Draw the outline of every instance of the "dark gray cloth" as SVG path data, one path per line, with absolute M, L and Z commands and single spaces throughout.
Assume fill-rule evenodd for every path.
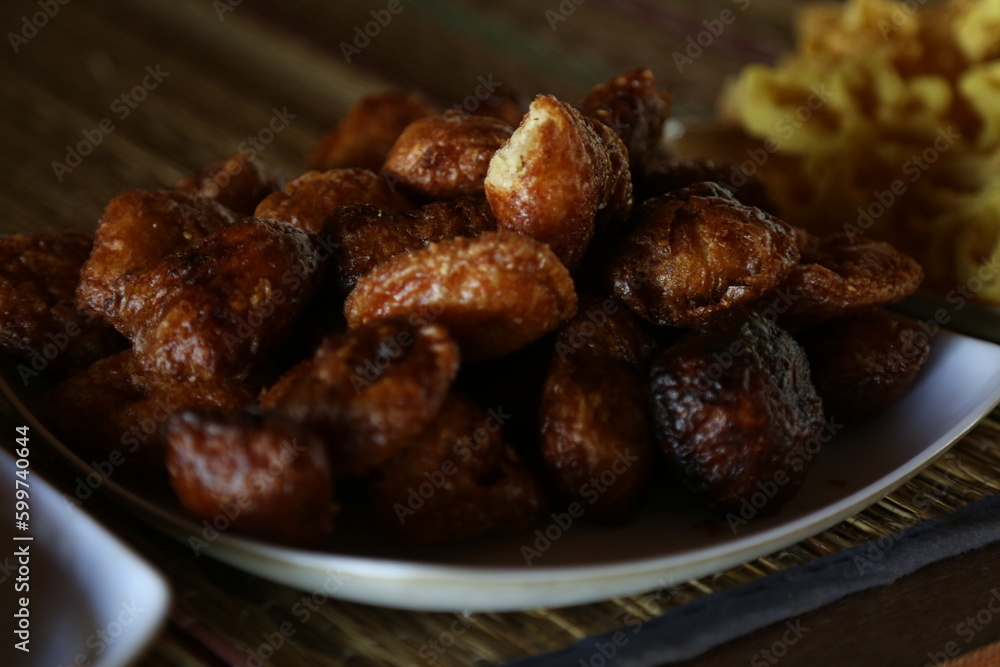
M 733 639 L 787 619 L 792 619 L 854 593 L 890 583 L 926 565 L 1000 540 L 1000 496 L 993 496 L 961 509 L 952 515 L 921 523 L 904 531 L 798 566 L 787 569 L 750 583 L 705 596 L 640 625 L 637 620 L 618 631 L 586 638 L 559 651 L 509 663 L 507 667 L 574 667 L 596 664 L 642 667 L 688 660 Z

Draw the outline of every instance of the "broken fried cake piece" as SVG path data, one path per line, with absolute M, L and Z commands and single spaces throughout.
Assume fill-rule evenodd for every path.
M 116 282 L 123 275 L 180 250 L 212 233 L 220 230 L 237 220 L 236 214 L 213 199 L 186 192 L 166 190 L 133 190 L 117 195 L 106 206 L 99 221 L 92 252 L 83 266 L 77 291 L 77 302 L 87 312 L 109 318 L 113 317 L 118 298 Z
M 138 359 L 150 371 L 175 378 L 210 380 L 226 378 L 244 379 L 290 330 L 295 318 L 301 313 L 319 282 L 321 265 L 313 238 L 301 229 L 283 221 L 245 218 L 173 255 L 168 256 L 122 277 L 118 289 L 120 301 L 110 322 L 131 341 Z
M 298 364 L 261 396 L 260 406 L 306 426 L 324 438 L 329 448 L 336 473 L 343 476 L 366 474 L 403 448 L 430 423 L 440 408 L 458 371 L 459 357 L 457 345 L 445 329 L 437 324 L 415 324 L 402 317 L 375 320 L 325 341 L 312 358 Z
M 332 535 L 336 510 L 333 475 L 324 444 L 316 435 L 301 427 L 271 415 L 248 411 L 230 412 L 184 411 L 173 416 L 166 428 L 167 454 L 166 463 L 171 485 L 185 509 L 194 517 L 211 521 L 235 505 L 239 511 L 226 514 L 234 531 L 240 534 L 296 546 L 318 546 Z
M 259 202 L 272 193 L 282 189 L 283 179 L 275 168 L 256 157 L 241 152 L 213 162 L 199 170 L 179 180 L 175 185 L 175 189 L 212 199 L 225 206 L 240 216 L 251 216 Z
M 595 125 L 572 107 L 549 95 L 539 95 L 510 139 L 492 158 L 485 180 L 485 192 L 501 229 L 518 232 L 549 244 L 562 262 L 572 271 L 578 267 L 598 226 L 613 226 L 623 221 L 631 211 L 632 189 L 626 148 L 612 131 L 603 125 Z
M 24 362 L 17 370 L 25 383 L 42 372 L 60 374 L 81 369 L 123 347 L 126 343 L 107 323 L 79 310 L 75 304 L 75 295 L 82 267 L 92 249 L 92 240 L 88 235 L 74 231 L 43 231 L 26 234 L 15 234 L 0 239 L 0 349 L 20 357 Z
M 728 190 L 714 183 L 700 183 L 644 202 L 634 216 L 635 228 L 621 243 L 611 260 L 608 270 L 610 282 L 615 296 L 651 323 L 662 326 L 692 327 L 709 323 L 737 307 L 747 306 L 774 291 L 790 273 L 799 259 L 799 253 L 791 227 L 761 210 L 740 204 Z

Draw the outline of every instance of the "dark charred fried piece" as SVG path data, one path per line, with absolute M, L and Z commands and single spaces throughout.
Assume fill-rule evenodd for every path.
M 446 202 L 434 202 L 414 211 L 398 212 L 386 211 L 371 205 L 344 206 L 336 209 L 327 220 L 324 227 L 324 238 L 331 249 L 336 280 L 342 293 L 347 294 L 353 289 L 359 278 L 367 274 L 376 266 L 399 254 L 423 248 L 431 244 L 458 237 L 476 237 L 484 232 L 496 230 L 496 222 L 488 203 L 481 199 L 459 199 Z
M 458 238 L 431 245 L 426 248 L 391 258 L 360 279 L 345 303 L 345 314 L 351 327 L 383 317 L 394 315 L 411 315 L 418 321 L 432 321 L 445 325 L 459 343 L 464 360 L 500 357 L 523 347 L 556 328 L 576 312 L 576 296 L 570 275 L 549 247 L 526 236 L 507 232 L 488 232 L 475 239 Z
M 47 393 L 40 405 L 50 427 L 66 444 L 80 453 L 111 462 L 115 466 L 123 465 L 126 469 L 154 473 L 162 471 L 165 463 L 165 442 L 161 428 L 177 410 L 195 408 L 225 410 L 235 410 L 253 402 L 253 397 L 241 383 L 229 382 L 178 381 L 147 372 L 137 361 L 131 349 L 98 361 L 82 372 L 66 380 Z
M 928 337 L 913 323 L 894 317 L 882 310 L 854 318 L 843 320 L 805 331 L 800 337 L 810 363 L 812 380 L 822 400 L 826 414 L 839 423 L 852 423 L 872 418 L 883 412 L 900 398 L 913 381 L 928 358 L 930 347 Z
M 612 129 L 620 138 L 627 148 L 631 172 L 635 174 L 642 174 L 660 146 L 664 122 L 669 118 L 673 99 L 669 92 L 657 89 L 655 79 L 650 70 L 639 68 L 625 73 L 594 87 L 580 105 L 580 111 L 586 116 Z
M 186 411 L 173 416 L 167 426 L 167 466 L 171 484 L 181 503 L 195 518 L 212 521 L 221 516 L 226 518 L 232 532 L 291 545 L 314 546 L 327 541 L 332 534 L 336 509 L 333 499 L 333 477 L 325 448 L 319 438 L 298 426 L 258 413 L 221 413 Z
M 325 342 L 313 358 L 298 365 L 261 396 L 260 404 L 263 409 L 278 412 L 314 430 L 327 442 L 336 474 L 344 476 L 365 474 L 398 452 L 429 424 L 440 409 L 458 369 L 459 359 L 458 348 L 445 329 L 437 325 L 409 324 L 405 318 L 391 318 L 371 322 Z
M 308 163 L 311 169 L 323 171 L 332 169 L 357 168 L 379 171 L 390 149 L 404 129 L 415 120 L 440 113 L 421 93 L 406 91 L 391 91 L 365 96 L 349 109 L 338 125 L 325 134 L 309 156 Z
M 484 181 L 492 156 L 513 133 L 513 128 L 502 120 L 486 116 L 465 115 L 455 111 L 450 111 L 441 116 L 433 116 L 416 120 L 405 129 L 390 151 L 382 169 L 383 176 L 416 200 L 425 201 L 445 200 L 466 197 L 482 197 Z
M 272 193 L 258 205 L 254 213 L 255 217 L 284 220 L 312 234 L 319 234 L 326 218 L 339 206 L 361 204 L 371 204 L 387 210 L 406 210 L 411 207 L 408 201 L 383 178 L 373 172 L 362 169 L 337 169 L 324 172 L 310 171 L 289 182 L 284 191 Z
M 637 200 L 643 200 L 672 192 L 703 182 L 713 182 L 730 190 L 739 202 L 748 206 L 752 206 L 773 214 L 776 208 L 767 195 L 756 174 L 746 175 L 734 161 L 723 159 L 693 158 L 661 160 L 651 164 L 641 178 L 637 179 L 635 186 Z
M 542 511 L 542 492 L 534 478 L 503 438 L 501 429 L 495 417 L 464 396 L 451 394 L 435 420 L 405 448 L 373 473 L 368 500 L 376 519 L 398 537 L 411 542 L 431 543 L 452 542 L 491 533 L 516 532 L 530 528 Z
M 816 237 L 798 229 L 797 236 L 800 245 L 801 259 L 781 285 L 781 289 L 787 292 L 791 305 L 779 320 L 783 327 L 794 328 L 813 326 L 832 320 L 853 317 L 900 300 L 916 291 L 924 277 L 923 269 L 916 261 L 887 243 L 843 233 L 822 237 Z
M 27 234 L 16 234 L 0 239 L 0 350 L 16 355 L 26 362 L 17 368 L 21 378 L 26 383 L 41 372 L 60 374 L 81 369 L 123 347 L 125 342 L 109 325 L 77 309 L 75 305 L 75 294 L 82 266 L 91 251 L 92 241 L 88 235 L 74 231 L 55 231 L 46 230 Z
M 555 335 L 554 331 L 518 351 L 499 358 L 468 362 L 463 360 L 455 385 L 456 391 L 466 394 L 481 405 L 493 410 L 502 422 L 505 436 L 525 462 L 534 468 L 539 461 L 540 435 L 539 406 L 547 373 L 547 369 L 553 350 Z
M 212 199 L 227 207 L 240 216 L 252 215 L 257 205 L 267 196 L 283 188 L 283 180 L 280 174 L 274 167 L 255 157 L 241 152 L 213 162 L 201 169 L 179 180 L 175 185 L 176 189 Z
M 478 87 L 475 96 L 471 96 L 465 99 L 462 104 L 454 106 L 456 110 L 464 111 L 473 115 L 493 117 L 503 121 L 513 128 L 519 124 L 525 113 L 526 105 L 523 96 L 516 90 L 505 84 L 501 83 L 497 85 L 490 84 L 487 88 L 488 96 L 484 99 L 480 96 Z
M 824 422 L 821 402 L 812 384 L 805 354 L 792 337 L 767 320 L 754 314 L 740 324 L 731 320 L 700 331 L 691 332 L 656 357 L 651 370 L 650 395 L 655 433 L 659 445 L 687 488 L 700 495 L 721 511 L 734 511 L 753 494 L 769 488 L 767 504 L 757 510 L 763 515 L 776 512 L 798 489 L 817 454 Z
M 92 252 L 82 269 L 77 294 L 78 305 L 85 311 L 111 319 L 118 301 L 116 281 L 126 273 L 143 267 L 172 253 L 179 252 L 192 243 L 226 227 L 237 219 L 234 213 L 214 200 L 185 192 L 164 190 L 133 190 L 118 195 L 109 202 L 99 221 Z
M 615 296 L 647 320 L 658 325 L 693 327 L 711 322 L 734 308 L 751 304 L 774 290 L 793 269 L 799 256 L 792 230 L 787 224 L 758 209 L 742 205 L 724 188 L 713 183 L 702 183 L 645 202 L 637 211 L 635 229 L 622 243 L 612 258 L 609 272 Z
M 492 158 L 485 182 L 485 192 L 501 229 L 519 232 L 549 244 L 563 263 L 572 270 L 579 266 L 597 225 L 612 227 L 623 221 L 631 210 L 632 194 L 625 147 L 613 132 L 585 118 L 575 109 L 551 96 L 540 95 L 532 103 L 528 113 L 510 139 Z
M 180 379 L 195 378 L 205 380 L 226 378 L 243 379 L 282 340 L 308 301 L 319 280 L 319 260 L 313 241 L 307 233 L 283 221 L 245 218 L 183 250 L 120 278 L 121 303 L 111 323 L 131 340 L 138 359 L 150 371 Z
M 625 307 L 611 300 L 591 299 L 581 306 L 580 312 L 560 329 L 540 405 L 543 461 L 547 476 L 555 492 L 566 501 L 578 503 L 589 518 L 609 522 L 621 522 L 633 514 L 646 484 L 652 459 L 651 427 L 646 404 L 645 364 L 652 350 L 653 341 L 647 324 Z

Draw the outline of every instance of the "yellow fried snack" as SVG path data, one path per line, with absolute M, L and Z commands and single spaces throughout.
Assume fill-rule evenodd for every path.
M 719 104 L 722 118 L 759 142 L 734 157 L 747 177 L 757 174 L 785 220 L 821 234 L 848 233 L 890 242 L 920 261 L 927 273 L 925 287 L 945 294 L 957 289 L 983 303 L 1000 304 L 1000 189 L 995 182 L 1000 166 L 1000 31 L 1000 3 L 971 0 L 919 3 L 890 0 L 850 0 L 844 4 L 808 6 L 800 15 L 798 49 L 774 67 L 748 65 L 723 93 Z

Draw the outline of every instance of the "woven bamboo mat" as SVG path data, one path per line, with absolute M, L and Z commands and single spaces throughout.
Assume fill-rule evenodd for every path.
M 96 0 L 64 4 L 15 54 L 10 47 L 0 61 L 0 104 L 5 122 L 0 137 L 0 233 L 62 226 L 91 231 L 106 201 L 122 189 L 163 186 L 214 158 L 234 152 L 242 141 L 266 126 L 277 108 L 295 116 L 261 154 L 291 177 L 305 169 L 303 158 L 317 138 L 360 94 L 393 86 L 418 87 L 448 107 L 473 93 L 479 77 L 491 75 L 528 93 L 544 91 L 575 101 L 594 83 L 641 63 L 652 67 L 664 85 L 674 90 L 677 116 L 710 113 L 720 82 L 748 60 L 771 60 L 789 45 L 793 0 L 757 0 L 682 73 L 672 57 L 722 11 L 745 4 L 734 0 L 665 3 L 637 0 L 518 0 L 502 3 L 401 0 L 402 11 L 348 64 L 339 47 L 387 3 L 364 0 L 341 0 L 335 3 L 167 0 L 124 1 Z M 216 664 L 228 645 L 233 663 L 245 664 L 287 622 L 295 629 L 270 664 L 287 665 L 447 665 L 492 664 L 555 649 L 586 636 L 650 618 L 692 600 L 952 512 L 1000 490 L 1000 413 L 994 413 L 931 467 L 884 500 L 830 530 L 790 548 L 716 575 L 638 595 L 572 608 L 470 616 L 400 611 L 332 600 L 306 606 L 308 593 L 266 581 L 203 558 L 192 560 L 188 549 L 150 530 L 106 500 L 95 498 L 92 509 L 168 575 L 175 593 L 175 618 L 142 662 L 153 665 Z M 52 162 L 66 162 L 67 146 L 75 147 L 106 118 L 115 125 L 70 172 L 57 179 Z M 168 74 L 124 118 L 115 102 L 157 67 Z M 17 0 L 0 7 L 0 27 L 17 32 L 38 10 L 37 2 Z

